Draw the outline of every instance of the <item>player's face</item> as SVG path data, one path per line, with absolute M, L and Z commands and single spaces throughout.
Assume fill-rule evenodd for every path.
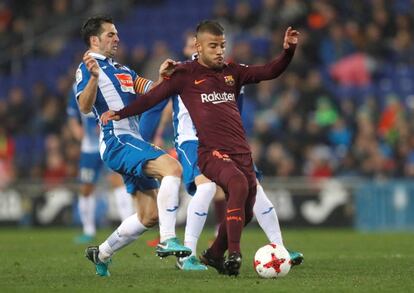
M 101 54 L 107 57 L 113 58 L 115 55 L 117 51 L 119 43 L 119 39 L 118 32 L 116 29 L 114 24 L 108 23 L 103 23 L 102 26 L 103 32 L 99 35 L 98 40 L 98 49 Z
M 199 62 L 207 67 L 214 68 L 218 69 L 223 67 L 224 63 L 224 56 L 226 45 L 225 35 L 216 36 L 207 32 L 205 32 L 198 35 L 197 38 L 196 46 L 198 54 Z

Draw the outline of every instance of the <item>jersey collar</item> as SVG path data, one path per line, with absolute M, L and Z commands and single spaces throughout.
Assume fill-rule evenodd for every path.
M 103 60 L 110 59 L 105 56 L 101 54 L 93 52 L 91 52 L 88 54 L 96 59 Z
M 108 61 L 109 64 L 113 66 L 115 66 L 119 64 L 111 58 L 109 58 L 101 54 L 94 52 L 90 52 L 89 55 L 90 55 L 96 59 L 104 61 Z

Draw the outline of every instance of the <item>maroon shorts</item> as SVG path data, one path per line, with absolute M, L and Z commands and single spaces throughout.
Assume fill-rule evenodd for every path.
M 256 187 L 256 175 L 254 171 L 253 162 L 251 154 L 237 154 L 229 155 L 216 151 L 205 151 L 199 153 L 198 165 L 202 174 L 223 188 L 223 189 L 227 194 L 227 186 L 231 177 L 238 172 L 242 172 L 245 176 L 247 180 L 249 190 Z M 222 171 L 226 170 L 226 172 Z

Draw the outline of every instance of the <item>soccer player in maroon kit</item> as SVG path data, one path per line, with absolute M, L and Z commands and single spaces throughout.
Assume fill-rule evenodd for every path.
M 284 50 L 276 59 L 264 65 L 258 66 L 248 66 L 224 62 L 224 55 L 226 43 L 223 27 L 217 22 L 208 20 L 199 24 L 196 31 L 198 60 L 173 65 L 176 71 L 166 80 L 146 94 L 141 96 L 135 101 L 122 109 L 112 109 L 101 115 L 101 120 L 105 124 L 110 120 L 118 120 L 140 114 L 172 95 L 179 94 L 191 117 L 196 128 L 199 140 L 198 159 L 199 168 L 204 175 L 223 188 L 226 193 L 227 203 L 226 216 L 219 229 L 218 235 L 212 246 L 202 254 L 201 259 L 206 264 L 214 267 L 221 273 L 225 273 L 229 275 L 238 275 L 241 264 L 240 240 L 243 227 L 252 220 L 256 191 L 256 177 L 254 171 L 250 148 L 243 129 L 241 117 L 236 103 L 240 90 L 243 85 L 276 78 L 287 68 L 294 54 L 299 33 L 290 27 L 286 31 L 283 44 Z M 228 253 L 227 261 L 223 259 L 226 249 Z

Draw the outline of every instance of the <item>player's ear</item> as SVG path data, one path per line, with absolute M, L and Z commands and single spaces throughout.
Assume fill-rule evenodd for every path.
M 195 40 L 195 48 L 198 54 L 201 50 L 201 44 L 197 38 Z
M 91 47 L 93 46 L 97 47 L 95 46 L 98 46 L 99 38 L 98 36 L 91 36 L 90 39 L 90 43 Z

